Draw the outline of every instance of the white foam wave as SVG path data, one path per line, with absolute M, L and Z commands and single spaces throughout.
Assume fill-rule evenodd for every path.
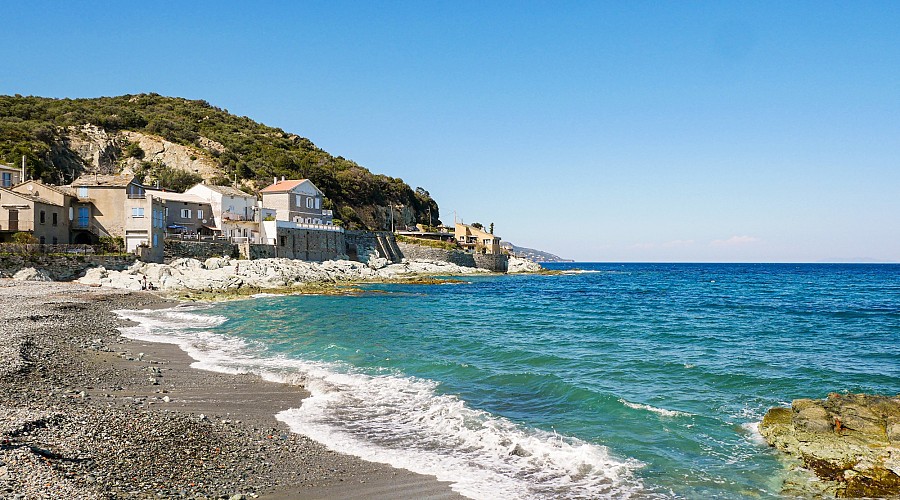
M 618 401 L 627 407 L 634 409 L 649 411 L 665 417 L 675 417 L 694 416 L 691 413 L 685 412 L 654 407 L 650 405 L 634 403 L 628 401 L 624 399 L 618 399 Z
M 768 446 L 766 439 L 762 435 L 759 430 L 759 426 L 761 423 L 761 421 L 757 421 L 755 422 L 750 422 L 742 423 L 741 426 L 746 432 L 746 434 L 751 442 L 755 444 L 761 445 Z
M 581 274 L 597 274 L 606 272 L 608 271 L 596 270 L 589 270 L 575 269 L 570 270 L 565 270 L 560 273 L 565 274 L 570 274 L 574 275 Z
M 450 481 L 455 491 L 472 498 L 625 498 L 649 495 L 633 472 L 643 464 L 635 460 L 613 457 L 606 447 L 520 425 L 483 411 L 471 408 L 455 395 L 440 394 L 437 382 L 412 377 L 358 373 L 345 366 L 269 355 L 260 346 L 210 331 L 212 327 L 222 324 L 227 318 L 196 313 L 202 306 L 180 307 L 168 310 L 146 311 L 117 311 L 122 316 L 141 324 L 123 329 L 123 335 L 136 339 L 177 344 L 197 361 L 192 367 L 230 373 L 253 372 L 268 380 L 304 385 L 311 394 L 299 407 L 281 412 L 277 416 L 295 432 L 309 436 L 335 450 Z

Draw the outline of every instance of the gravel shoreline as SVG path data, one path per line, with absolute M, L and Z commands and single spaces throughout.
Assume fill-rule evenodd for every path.
M 218 374 L 190 368 L 191 359 L 175 345 L 134 341 L 121 337 L 116 327 L 124 324 L 112 310 L 175 306 L 172 302 L 147 293 L 91 287 L 75 283 L 0 281 L 0 498 L 60 498 L 83 499 L 108 498 L 462 498 L 436 479 L 330 451 L 323 445 L 290 431 L 273 417 L 280 410 L 298 406 L 307 393 L 300 387 L 266 382 L 255 376 Z

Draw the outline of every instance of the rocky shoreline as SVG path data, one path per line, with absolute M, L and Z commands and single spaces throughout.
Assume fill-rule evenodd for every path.
M 825 400 L 799 399 L 793 401 L 791 408 L 778 407 L 769 410 L 759 426 L 760 432 L 769 444 L 797 459 L 796 468 L 808 469 L 820 480 L 811 482 L 799 476 L 785 484 L 785 494 L 807 496 L 831 496 L 850 498 L 900 497 L 900 396 L 884 396 L 860 394 L 843 394 L 831 393 Z
M 73 283 L 0 280 L 0 357 L 0 449 L 0 498 L 303 498 L 395 498 L 402 497 L 459 498 L 447 485 L 428 477 L 336 453 L 309 439 L 289 432 L 274 416 L 279 410 L 297 406 L 306 394 L 302 387 L 266 382 L 255 376 L 219 374 L 190 369 L 191 359 L 174 345 L 139 342 L 122 338 L 116 328 L 124 323 L 110 311 L 127 308 L 169 307 L 175 304 L 152 294 Z

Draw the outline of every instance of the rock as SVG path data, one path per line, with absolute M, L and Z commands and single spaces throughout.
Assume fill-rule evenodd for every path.
M 34 268 L 24 268 L 17 272 L 12 278 L 19 281 L 53 281 L 47 274 L 42 271 L 38 270 Z
M 508 268 L 507 273 L 533 273 L 542 271 L 543 269 L 540 265 L 530 260 L 510 256 L 508 262 Z
M 759 426 L 760 432 L 769 444 L 797 458 L 803 466 L 814 472 L 824 482 L 830 483 L 826 488 L 839 497 L 884 497 L 900 495 L 900 395 L 894 397 L 858 394 L 832 394 L 823 400 L 801 399 L 793 401 L 791 408 L 771 408 Z

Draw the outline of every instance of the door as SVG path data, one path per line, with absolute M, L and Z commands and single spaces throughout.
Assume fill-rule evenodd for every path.
M 9 209 L 8 211 L 9 217 L 8 221 L 9 231 L 18 231 L 18 210 L 14 209 Z
M 83 228 L 87 228 L 89 226 L 90 212 L 89 207 L 78 207 L 78 214 L 77 227 Z

